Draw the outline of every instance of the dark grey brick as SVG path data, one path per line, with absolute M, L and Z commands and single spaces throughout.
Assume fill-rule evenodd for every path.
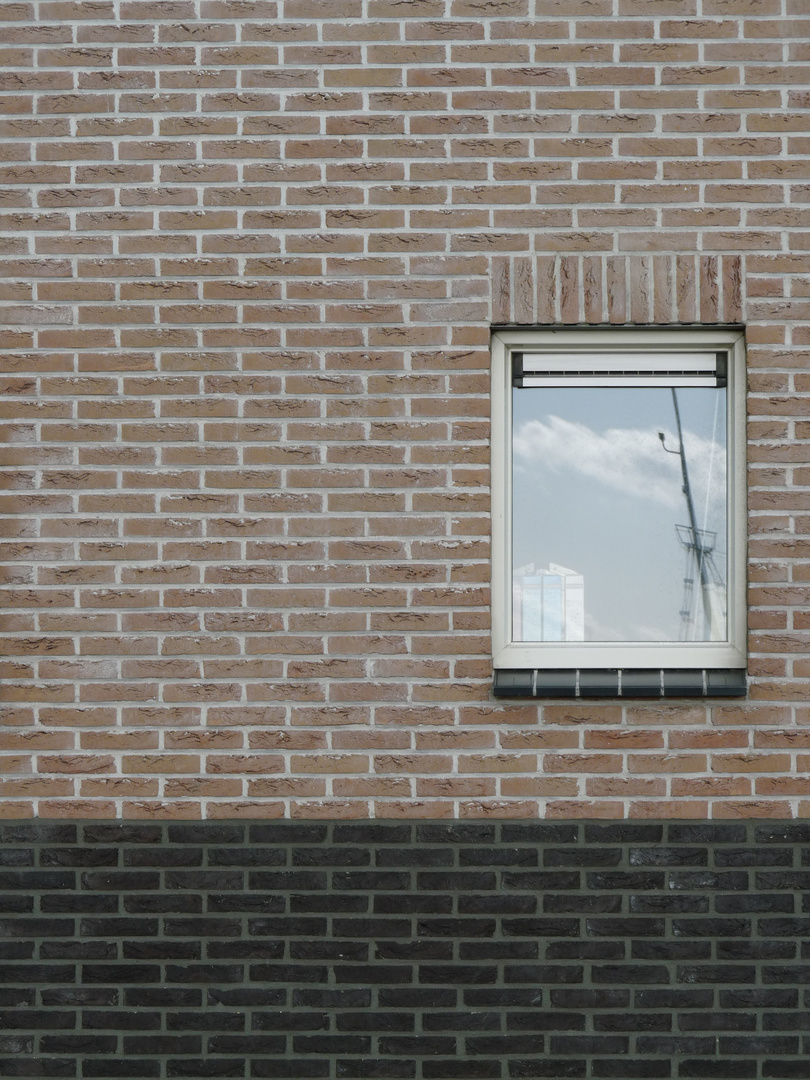
M 496 1035 L 484 1035 L 467 1037 L 464 1041 L 466 1053 L 473 1055 L 496 1055 L 500 1057 L 512 1057 L 527 1054 L 540 1054 L 544 1052 L 546 1044 L 546 1036 L 535 1034 L 518 1034 L 512 1033 L 504 1036 Z
M 33 958 L 34 950 L 34 942 L 16 941 L 0 942 L 0 960 L 24 960 Z M 69 942 L 61 943 L 44 943 L 41 949 L 48 950 L 56 948 L 60 945 L 69 949 L 74 947 L 75 943 Z M 41 955 L 40 959 L 54 959 L 53 955 Z
M 738 848 L 718 848 L 715 854 L 715 865 L 719 867 L 738 866 L 793 866 L 793 849 L 788 847 L 750 847 Z
M 629 1037 L 617 1035 L 579 1035 L 551 1035 L 550 1040 L 550 1050 L 552 1054 L 627 1054 L 629 1050 Z
M 308 1080 L 312 1078 L 329 1077 L 331 1069 L 330 1063 L 328 1059 L 307 1060 L 299 1058 L 294 1060 L 282 1059 L 267 1059 L 254 1061 L 251 1066 L 251 1076 L 259 1078 L 285 1078 L 285 1080 Z
M 444 1008 L 453 1008 L 457 1002 L 457 992 L 451 989 L 439 988 L 418 988 L 403 987 L 390 990 L 380 988 L 378 992 L 380 1006 L 419 1009 Z
M 709 853 L 707 847 L 667 846 L 642 847 L 632 847 L 629 851 L 629 862 L 631 866 L 707 866 Z
M 207 1052 L 211 1054 L 247 1055 L 262 1054 L 284 1054 L 287 1048 L 287 1035 L 262 1035 L 253 1033 L 249 1035 L 237 1034 L 223 1034 L 210 1036 L 207 1041 Z
M 415 1015 L 410 1012 L 368 1011 L 338 1014 L 335 1019 L 336 1027 L 339 1032 L 359 1031 L 368 1032 L 412 1032 L 415 1027 Z M 327 1025 L 328 1020 L 324 1017 Z
M 532 1059 L 520 1061 L 509 1062 L 508 1073 L 510 1078 L 544 1077 L 553 1080 L 565 1080 L 565 1078 L 584 1078 L 587 1074 L 588 1065 L 585 1059 L 548 1059 L 542 1060 Z
M 246 826 L 240 822 L 179 822 L 168 824 L 168 840 L 170 844 L 198 844 L 202 841 L 213 846 L 225 844 L 242 844 L 245 840 Z
M 502 932 L 507 936 L 536 937 L 578 937 L 580 930 L 580 920 L 576 918 L 533 917 L 527 918 L 502 919 Z
M 728 959 L 795 959 L 798 943 L 782 939 L 783 940 L 741 940 L 721 941 L 715 942 L 717 960 Z
M 244 1058 L 230 1059 L 176 1059 L 168 1060 L 166 1077 L 219 1078 L 244 1077 L 246 1073 L 247 1064 Z
M 23 844 L 28 843 L 51 844 L 72 844 L 76 842 L 77 836 L 77 826 L 73 823 L 38 820 L 21 822 L 0 822 L 0 844 Z
M 749 912 L 787 912 L 792 913 L 794 909 L 794 897 L 788 894 L 776 893 L 756 893 L 752 894 L 742 894 L 720 895 L 715 896 L 715 910 L 720 914 L 744 913 Z
M 129 1006 L 136 1007 L 154 1007 L 158 1008 L 177 1007 L 200 1007 L 202 1003 L 202 991 L 198 989 L 176 987 L 140 987 L 126 988 L 124 996 L 124 1003 Z
M 630 991 L 626 989 L 555 989 L 550 990 L 550 999 L 553 1006 L 564 1009 L 582 1009 L 627 1008 L 630 1003 Z
M 776 1078 L 776 1080 L 807 1080 L 810 1076 L 810 1060 L 802 1061 L 792 1061 L 767 1060 L 762 1064 L 762 1078 Z
M 410 919 L 378 918 L 351 919 L 336 918 L 332 920 L 332 934 L 336 937 L 402 938 L 411 936 L 413 926 Z
M 763 1031 L 772 1030 L 776 1031 L 787 1030 L 810 1031 L 810 1012 L 801 1012 L 797 1011 L 787 1012 L 766 1012 L 762 1013 L 761 1020 Z
M 615 913 L 621 912 L 625 900 L 621 895 L 562 893 L 560 894 L 547 894 L 543 896 L 543 911 L 547 913 L 580 913 L 584 914 Z
M 463 1011 L 424 1013 L 422 1017 L 422 1024 L 425 1031 L 449 1031 L 454 1032 L 500 1030 L 502 1022 L 502 1014 L 496 1010 L 478 1012 L 478 1011 Z
M 735 891 L 743 891 L 748 888 L 749 880 L 748 872 L 741 870 L 735 871 L 717 872 L 709 870 L 691 870 L 670 871 L 668 878 L 668 885 L 670 889 L 680 889 L 692 891 L 718 890 Z
M 659 845 L 663 838 L 664 828 L 661 824 L 649 822 L 618 821 L 605 823 L 586 823 L 584 838 L 586 844 L 613 843 L 637 844 L 640 843 Z
M 283 866 L 288 862 L 288 851 L 286 847 L 254 847 L 233 846 L 235 847 L 209 849 L 207 853 L 208 862 L 209 866 L 230 867 Z
M 458 871 L 434 872 L 427 871 L 418 873 L 416 879 L 417 889 L 427 891 L 437 891 L 443 893 L 460 891 L 467 892 L 495 890 L 499 884 L 496 874 L 479 871 Z
M 373 910 L 375 914 L 445 914 L 453 911 L 453 895 L 413 895 L 393 894 L 389 895 L 378 895 L 373 898 Z M 363 903 L 368 902 L 364 896 Z
M 244 888 L 244 875 L 241 871 L 227 870 L 167 870 L 164 874 L 164 885 L 168 889 L 203 891 L 235 890 Z
M 113 1030 L 126 1031 L 130 1030 L 147 1031 L 159 1029 L 162 1021 L 161 1012 L 142 1010 L 133 1011 L 124 1009 L 118 1010 L 101 1010 L 85 1009 L 82 1013 L 82 1027 L 88 1029 Z
M 720 989 L 719 994 L 719 1004 L 721 1008 L 736 1008 L 797 1009 L 799 1002 L 798 991 L 793 989 L 750 989 L 736 988 L 728 990 Z
M 757 1063 L 753 1060 L 734 1060 L 728 1059 L 723 1061 L 708 1059 L 688 1059 L 678 1064 L 678 1076 L 700 1080 L 742 1080 L 757 1077 Z
M 8 964 L 1 964 L 0 969 L 0 983 L 19 983 L 23 984 L 52 983 L 74 983 L 76 978 L 76 970 L 73 964 L 24 964 L 20 965 Z
M 116 1053 L 119 1038 L 115 1035 L 100 1035 L 84 1034 L 74 1035 L 61 1034 L 59 1035 L 43 1035 L 40 1039 L 39 1048 L 41 1053 L 54 1054 L 87 1055 Z
M 0 890 L 24 890 L 31 893 L 48 890 L 71 890 L 75 888 L 76 876 L 74 872 L 70 871 L 39 870 L 33 869 L 9 870 L 0 870 Z
M 278 964 L 257 964 L 249 966 L 249 977 L 252 982 L 275 983 L 285 985 L 292 983 L 326 983 L 329 978 L 329 968 L 324 965 L 297 965 L 280 963 Z
M 605 872 L 589 872 L 586 877 L 587 888 L 596 890 L 625 891 L 659 890 L 663 888 L 665 883 L 665 877 L 663 872 L 641 871 L 609 871 Z
M 207 1011 L 171 1012 L 166 1013 L 166 1028 L 170 1031 L 241 1031 L 245 1028 L 246 1018 L 245 1013 L 225 1012 L 218 1010 L 209 1010 Z M 160 1027 L 160 1014 L 156 1013 L 158 1020 L 156 1027 Z
M 427 1059 L 422 1066 L 422 1074 L 425 1080 L 486 1080 L 486 1078 L 496 1078 L 501 1076 L 501 1065 L 499 1061 L 479 1060 L 433 1060 Z
M 84 867 L 117 866 L 119 859 L 119 848 L 97 848 L 73 846 L 66 848 L 50 848 L 44 849 L 40 852 L 39 865 L 43 867 L 61 866 L 66 867 Z
M 320 1034 L 316 1035 L 293 1035 L 293 1048 L 296 1053 L 309 1054 L 367 1054 L 371 1047 L 371 1040 L 369 1036 L 347 1035 L 331 1035 Z
M 280 959 L 284 957 L 286 949 L 286 944 L 284 940 L 270 939 L 265 940 L 255 939 L 253 940 L 228 940 L 221 942 L 209 942 L 206 947 L 206 958 L 210 960 L 230 959 L 235 960 L 263 960 Z
M 250 823 L 248 833 L 248 843 L 252 845 L 263 844 L 275 844 L 288 845 L 292 843 L 298 845 L 306 843 L 320 844 L 326 841 L 328 834 L 328 825 L 324 823 L 301 821 L 281 821 L 264 823 Z
M 705 940 L 632 940 L 630 952 L 633 960 L 694 960 L 707 959 L 711 958 L 713 942 Z
M 515 987 L 503 988 L 466 988 L 463 992 L 463 1002 L 473 1008 L 510 1008 L 514 1007 L 527 1008 L 542 1005 L 544 998 L 544 991 L 538 987 L 522 988 Z
M 160 925 L 158 919 L 144 919 L 121 917 L 119 918 L 85 918 L 80 921 L 80 933 L 84 938 L 95 937 L 153 937 L 158 935 Z
M 281 870 L 277 871 L 257 871 L 248 873 L 248 888 L 265 891 L 278 891 L 283 892 L 296 890 L 309 891 L 324 891 L 327 887 L 327 875 L 325 871 Z M 241 887 L 241 885 L 235 885 L 230 887 Z
M 508 941 L 501 940 L 487 941 L 462 941 L 457 943 L 458 951 L 458 959 L 463 960 L 485 960 L 489 959 L 500 960 L 528 960 L 540 958 L 540 944 L 534 941 L 517 939 Z M 450 945 L 452 950 L 452 942 L 441 943 Z
M 738 843 L 746 842 L 746 824 L 742 822 L 738 823 L 698 822 L 678 822 L 667 825 L 667 838 L 670 843 L 696 844 L 701 843 L 711 844 Z
M 16 848 L 8 847 L 0 851 L 0 866 L 13 867 L 33 867 L 35 862 L 35 853 L 34 848 Z
M 97 843 L 123 845 L 128 844 L 158 844 L 162 842 L 165 828 L 159 823 L 100 822 L 84 823 L 82 830 L 84 842 L 89 844 Z
M 378 1078 L 410 1078 L 416 1075 L 417 1065 L 415 1061 L 387 1059 L 338 1059 L 336 1077 L 343 1078 L 355 1078 L 355 1080 L 378 1080 Z
M 639 1009 L 706 1009 L 712 1006 L 715 992 L 711 989 L 688 990 L 674 989 L 648 989 L 638 990 L 634 996 L 634 1003 Z
M 367 866 L 371 864 L 372 858 L 371 852 L 366 848 L 354 846 L 335 847 L 330 845 L 319 847 L 313 847 L 293 848 L 291 855 L 292 866 L 346 867 L 348 866 L 357 867 Z M 400 861 L 396 860 L 393 865 L 403 865 Z
M 67 1058 L 37 1058 L 23 1059 L 17 1057 L 13 1058 L 0 1058 L 0 1074 L 4 1077 L 26 1076 L 39 1078 L 54 1077 L 71 1077 L 76 1075 L 77 1064 L 75 1059 Z
M 594 1016 L 594 1030 L 601 1032 L 647 1032 L 651 1031 L 662 1032 L 669 1032 L 672 1028 L 672 1017 L 669 1013 L 633 1011 L 628 1013 L 605 1013 Z
M 382 984 L 386 983 L 393 985 L 413 982 L 413 969 L 408 965 L 340 965 L 334 966 L 334 977 L 336 983 L 356 983 L 362 985 Z
M 584 1012 L 564 1012 L 547 1009 L 521 1012 L 506 1012 L 506 1026 L 508 1031 L 580 1031 L 585 1029 L 586 1019 Z
M 230 1059 L 176 1059 L 168 1061 L 166 1073 L 167 1077 L 218 1078 L 245 1077 L 246 1073 L 246 1063 L 244 1058 Z
M 133 941 L 124 941 L 123 946 L 123 959 L 193 960 L 200 959 L 202 951 L 201 943 L 197 941 L 180 941 L 168 939 L 147 940 L 139 939 Z
M 629 900 L 629 909 L 631 913 L 642 913 L 675 914 L 691 912 L 695 913 L 708 912 L 710 907 L 709 896 L 705 894 L 669 893 L 671 894 L 650 894 L 630 895 Z
M 506 895 L 484 894 L 485 895 L 459 896 L 457 900 L 459 914 L 465 915 L 476 914 L 510 915 L 527 914 L 533 914 L 537 911 L 538 901 L 537 896 L 516 894 Z
M 664 934 L 666 926 L 664 919 L 636 917 L 618 917 L 614 918 L 586 918 L 586 932 L 589 936 L 606 937 L 632 938 L 637 937 L 660 937 Z
M 372 995 L 370 989 L 320 989 L 303 988 L 293 991 L 293 1004 L 300 1007 L 311 1008 L 341 1009 L 346 1008 L 366 1008 L 372 1005 Z
M 289 899 L 289 909 L 291 914 L 296 914 L 312 912 L 327 912 L 331 914 L 342 913 L 364 913 L 369 910 L 370 902 L 370 897 L 361 894 L 309 893 L 298 895 L 293 894 Z M 408 898 L 400 897 L 399 914 Z M 276 910 L 284 910 L 284 897 L 278 897 L 281 906 Z
M 56 959 L 89 960 L 93 959 L 102 960 L 117 960 L 119 953 L 119 946 L 117 942 L 91 941 L 54 941 L 41 943 L 39 952 L 41 960 Z
M 488 823 L 464 822 L 440 822 L 436 823 L 421 823 L 416 826 L 416 844 L 437 842 L 455 844 L 494 845 L 496 840 L 496 825 Z
M 617 960 L 624 959 L 626 948 L 624 941 L 609 941 L 601 940 L 583 941 L 579 939 L 567 941 L 550 941 L 546 946 L 545 953 L 546 959 L 574 959 Z
M 775 823 L 757 823 L 754 828 L 754 839 L 756 843 L 794 843 L 810 842 L 810 823 L 804 822 L 777 822 Z
M 434 940 L 389 941 L 377 942 L 375 949 L 375 959 L 381 959 L 410 961 L 425 960 L 452 960 L 454 952 L 454 941 Z M 477 949 L 472 958 L 481 958 Z M 480 950 L 480 943 L 475 943 Z M 465 943 L 461 943 L 462 950 Z M 460 960 L 467 957 L 460 956 Z
M 192 913 L 200 913 L 203 909 L 203 897 L 197 894 L 177 893 L 168 894 L 124 895 L 122 899 L 122 907 L 124 911 L 133 914 Z
M 123 853 L 123 862 L 125 867 L 166 867 L 170 868 L 189 867 L 198 867 L 202 865 L 204 856 L 202 847 L 187 848 L 162 846 L 125 849 Z
M 714 938 L 747 936 L 751 935 L 751 921 L 747 919 L 711 918 L 692 918 L 688 919 L 673 919 L 671 925 L 672 933 L 677 937 L 709 937 Z
M 160 877 L 158 873 L 139 870 L 131 870 L 109 871 L 97 870 L 99 871 L 86 871 L 81 874 L 81 888 L 87 890 L 110 891 L 120 892 L 125 891 L 156 891 L 160 886 Z M 63 884 L 62 888 L 70 887 Z M 59 885 L 51 887 L 59 888 Z
M 659 964 L 644 964 L 602 965 L 594 964 L 592 968 L 592 981 L 597 984 L 626 985 L 660 984 L 667 985 L 670 981 L 670 975 L 667 967 Z
M 76 1015 L 71 1011 L 54 1011 L 46 1009 L 37 1010 L 25 1009 L 4 1010 L 0 1011 L 0 1030 L 14 1030 L 71 1029 L 75 1027 Z
M 579 827 L 577 823 L 571 822 L 557 822 L 541 821 L 525 823 L 516 823 L 505 821 L 501 823 L 501 839 L 504 844 L 521 843 L 537 845 L 548 844 L 572 844 L 576 842 L 579 834 Z
M 334 844 L 348 843 L 377 844 L 402 844 L 411 842 L 413 828 L 410 822 L 394 823 L 363 821 L 348 823 L 334 823 L 332 837 Z
M 671 1077 L 671 1065 L 669 1061 L 658 1058 L 639 1059 L 635 1057 L 629 1061 L 622 1059 L 593 1059 L 591 1066 L 591 1075 L 595 1077 L 618 1078 L 618 1080 L 643 1080 L 643 1078 Z

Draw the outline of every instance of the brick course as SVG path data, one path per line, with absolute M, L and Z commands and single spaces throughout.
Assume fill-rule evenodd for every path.
M 2 426 L 2 816 L 9 817 L 787 817 L 808 814 L 808 459 L 808 93 L 808 20 L 804 0 L 370 0 L 43 0 L 0 5 L 5 112 L 0 183 L 4 240 Z M 750 695 L 741 705 L 493 702 L 489 656 L 488 344 L 491 324 L 678 324 L 745 323 L 750 360 Z

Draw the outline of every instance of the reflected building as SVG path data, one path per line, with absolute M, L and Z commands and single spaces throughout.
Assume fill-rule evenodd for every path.
M 584 577 L 578 572 L 551 562 L 548 568 L 538 568 L 532 563 L 516 569 L 513 575 L 513 634 L 516 641 L 584 641 Z

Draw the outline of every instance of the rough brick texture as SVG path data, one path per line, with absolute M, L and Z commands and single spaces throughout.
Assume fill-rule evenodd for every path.
M 150 823 L 18 823 L 0 827 L 5 852 L 0 872 L 1 903 L 0 1068 L 3 1076 L 76 1077 L 407 1078 L 411 1080 L 561 1078 L 800 1078 L 809 1076 L 810 983 L 810 825 L 795 822 L 621 823 L 544 822 Z
M 24 0 L 0 4 L 5 111 L 0 183 L 4 240 L 2 420 L 3 768 L 3 816 L 82 817 L 789 817 L 810 812 L 810 616 L 810 375 L 810 241 L 810 17 L 804 0 Z M 750 694 L 741 705 L 494 703 L 489 648 L 488 343 L 492 323 L 745 323 L 750 359 Z

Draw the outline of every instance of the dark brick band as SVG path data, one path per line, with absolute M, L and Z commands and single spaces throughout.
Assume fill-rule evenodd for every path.
M 490 823 L 20 823 L 0 825 L 0 1076 L 118 1077 L 445 1078 L 810 1078 L 810 822 L 555 823 Z

